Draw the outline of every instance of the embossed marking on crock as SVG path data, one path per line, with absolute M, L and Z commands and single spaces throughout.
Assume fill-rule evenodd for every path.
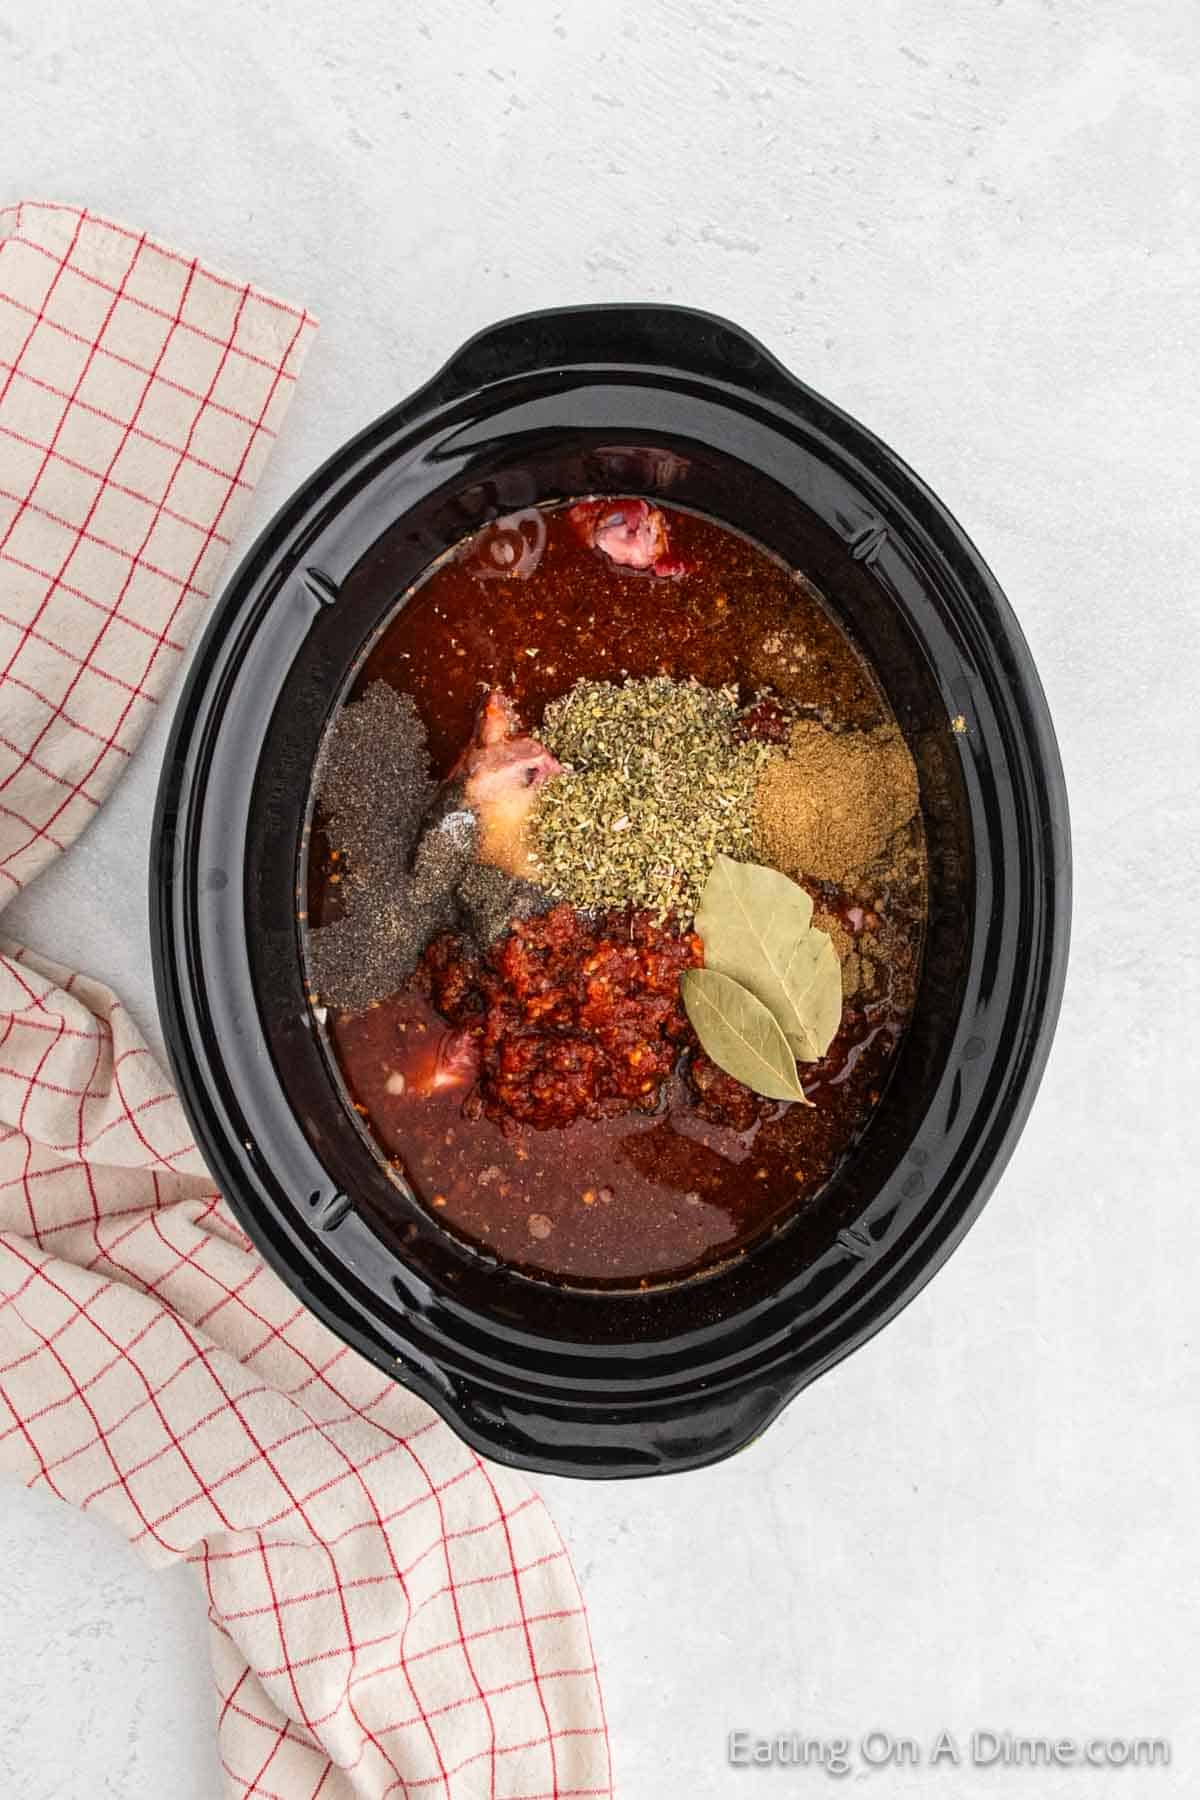
M 343 1221 L 351 1209 L 351 1200 L 346 1194 L 338 1191 L 328 1192 L 317 1191 L 308 1196 L 314 1222 L 321 1231 L 328 1232 L 334 1231 Z
M 868 564 L 873 563 L 888 536 L 887 525 L 878 520 L 859 531 L 849 542 L 848 548 L 852 559 Z
M 836 1241 L 851 1254 L 861 1259 L 865 1260 L 873 1254 L 876 1247 L 869 1235 L 861 1225 L 844 1228 L 838 1233 Z
M 309 566 L 304 569 L 302 575 L 303 584 L 311 596 L 319 605 L 328 606 L 333 605 L 339 595 L 339 586 L 319 568 Z

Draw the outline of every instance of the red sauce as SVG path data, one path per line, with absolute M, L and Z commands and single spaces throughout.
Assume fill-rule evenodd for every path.
M 589 1285 L 647 1285 L 711 1269 L 812 1204 L 867 1125 L 910 1011 L 923 926 L 924 882 L 852 892 L 814 885 L 816 904 L 855 931 L 886 938 L 885 978 L 845 1006 L 841 1028 L 824 1060 L 799 1071 L 812 1108 L 761 1101 L 699 1056 L 674 994 L 692 939 L 606 922 L 592 928 L 556 914 L 506 941 L 483 964 L 444 944 L 432 952 L 423 980 L 362 1012 L 330 1017 L 328 1039 L 350 1099 L 381 1152 L 446 1227 L 534 1275 Z M 667 508 L 671 557 L 685 572 L 663 575 L 617 566 L 586 544 L 561 511 L 545 509 L 509 541 L 490 526 L 434 568 L 398 609 L 366 660 L 358 688 L 379 677 L 411 693 L 423 714 L 438 775 L 449 769 L 469 735 L 482 691 L 503 687 L 535 734 L 544 705 L 582 677 L 615 680 L 658 673 L 739 687 L 747 705 L 768 687 L 788 705 L 867 728 L 892 718 L 875 678 L 812 587 L 748 540 L 711 521 Z M 332 866 L 315 832 L 309 910 L 318 923 L 336 904 Z M 752 723 L 757 734 L 777 734 L 777 707 L 763 707 Z M 535 1029 L 542 1007 L 566 1033 L 556 1040 Z
M 695 515 L 664 507 L 670 528 L 670 550 L 687 571 L 673 579 L 615 565 L 583 541 L 562 510 L 542 510 L 548 528 L 535 565 L 523 578 L 496 579 L 486 547 L 493 526 L 465 541 L 458 554 L 434 567 L 385 628 L 365 662 L 356 692 L 378 677 L 413 695 L 424 719 L 438 776 L 448 771 L 471 734 L 482 693 L 498 687 L 513 699 L 526 726 L 535 732 L 545 705 L 583 678 L 613 680 L 662 674 L 719 687 L 736 682 L 751 701 L 760 689 L 773 688 L 792 703 L 830 710 L 842 722 L 870 728 L 892 717 L 871 673 L 810 584 L 740 534 Z
M 452 935 L 437 940 L 425 954 L 424 971 L 435 1007 L 453 1024 L 465 1028 L 479 1058 L 475 1076 L 480 1110 L 499 1122 L 540 1128 L 570 1126 L 576 1119 L 613 1117 L 633 1109 L 655 1111 L 663 1084 L 692 1034 L 680 997 L 680 974 L 704 960 L 700 937 L 657 925 L 649 913 L 607 915 L 591 923 L 564 904 L 544 916 L 524 920 L 478 960 Z

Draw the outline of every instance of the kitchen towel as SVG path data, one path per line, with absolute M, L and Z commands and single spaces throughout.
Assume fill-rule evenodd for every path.
M 0 953 L 0 1468 L 113 1522 L 151 1565 L 187 1559 L 208 1599 L 221 1757 L 229 1795 L 294 1800 L 397 1796 L 555 1800 L 611 1794 L 608 1740 L 586 1616 L 567 1554 L 542 1504 L 517 1475 L 479 1459 L 428 1407 L 336 1340 L 263 1265 L 207 1177 L 178 1102 L 114 993 L 7 940 Z M 316 330 L 312 316 L 82 208 L 27 201 L 0 211 L 0 907 L 81 832 L 116 780 L 168 686 L 248 504 Z M 141 880 L 146 846 L 131 855 L 131 879 Z

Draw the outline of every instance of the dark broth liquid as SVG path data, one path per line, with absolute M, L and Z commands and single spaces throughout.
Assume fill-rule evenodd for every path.
M 869 878 L 860 892 L 809 883 L 819 909 L 846 917 L 864 906 L 879 916 L 884 980 L 846 1005 L 839 1033 L 824 1059 L 799 1071 L 812 1108 L 781 1105 L 744 1134 L 699 1117 L 681 1073 L 670 1079 L 658 1112 L 508 1134 L 486 1117 L 465 1118 L 460 1087 L 429 1091 L 429 1078 L 452 1032 L 424 999 L 407 990 L 358 1013 L 330 1014 L 326 1036 L 349 1098 L 383 1157 L 441 1223 L 493 1255 L 532 1274 L 585 1285 L 650 1285 L 710 1270 L 810 1205 L 858 1139 L 877 1101 L 911 1009 L 924 920 L 924 863 L 919 821 L 913 822 L 905 875 L 887 886 Z M 536 736 L 544 705 L 582 678 L 611 680 L 662 674 L 718 687 L 736 684 L 744 701 L 769 688 L 794 707 L 837 725 L 864 728 L 895 722 L 877 681 L 810 585 L 741 534 L 696 515 L 665 507 L 672 554 L 688 567 L 683 577 L 663 578 L 617 566 L 583 543 L 561 509 L 545 509 L 546 541 L 536 568 L 521 579 L 480 578 L 480 533 L 431 570 L 385 627 L 363 666 L 354 695 L 379 678 L 412 695 L 424 719 L 436 775 L 445 775 L 470 735 L 481 696 L 492 686 L 505 689 Z M 309 915 L 317 925 L 337 911 L 336 880 L 317 817 L 310 870 Z

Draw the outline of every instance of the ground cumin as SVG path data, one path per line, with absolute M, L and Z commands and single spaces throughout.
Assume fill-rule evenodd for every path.
M 848 1001 L 856 996 L 862 984 L 860 962 L 853 935 L 835 914 L 817 908 L 814 912 L 812 923 L 815 928 L 826 933 L 830 938 L 842 968 L 843 998 Z
M 916 769 L 904 739 L 893 725 L 866 732 L 834 732 L 809 719 L 793 726 L 785 756 L 773 758 L 761 773 L 755 795 L 754 842 L 756 855 L 763 862 L 793 876 L 842 883 L 880 855 L 890 837 L 913 817 L 920 801 Z

